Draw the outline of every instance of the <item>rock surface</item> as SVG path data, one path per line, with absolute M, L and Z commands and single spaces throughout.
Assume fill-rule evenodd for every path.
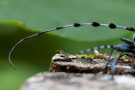
M 40 73 L 28 79 L 24 85 L 22 86 L 21 90 L 135 90 L 135 70 L 134 66 L 135 66 L 133 63 L 133 68 L 131 68 L 131 61 L 124 59 L 124 61 L 117 62 L 116 69 L 114 80 L 110 80 L 111 76 L 111 67 L 110 69 L 111 63 L 108 68 L 107 73 L 97 74 L 95 73 L 104 72 L 104 67 L 106 63 L 107 55 L 102 54 L 100 55 L 96 55 L 93 57 L 88 57 L 69 55 L 61 53 L 62 54 L 56 54 L 52 59 L 52 61 L 50 65 L 50 72 L 48 72 Z
M 112 80 L 109 80 L 109 76 L 108 75 L 104 75 L 99 77 L 95 77 L 94 75 L 90 74 L 79 74 L 59 73 L 48 73 L 44 72 L 46 73 L 41 73 L 34 76 L 28 79 L 21 89 L 22 90 L 135 90 L 135 78 L 131 76 L 124 76 L 126 75 L 120 76 L 115 76 L 115 78 L 112 82 Z

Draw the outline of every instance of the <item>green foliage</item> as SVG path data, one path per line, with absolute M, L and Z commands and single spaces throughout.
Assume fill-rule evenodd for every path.
M 134 26 L 135 18 L 135 12 L 133 12 L 135 8 L 133 4 L 135 1 L 123 0 L 99 0 L 101 1 L 93 0 L 52 0 L 54 1 L 48 0 L 0 0 L 0 43 L 0 72 L 1 70 L 0 79 L 0 90 L 18 90 L 27 78 L 39 72 L 43 71 L 48 70 L 49 64 L 51 57 L 55 54 L 57 50 L 64 50 L 65 52 L 73 54 L 78 52 L 79 50 L 99 45 L 108 44 L 115 44 L 120 42 L 121 37 L 131 37 L 131 33 L 125 31 L 119 30 L 110 30 L 107 28 L 102 28 L 84 27 L 78 28 L 80 29 L 74 28 L 70 28 L 59 31 L 54 32 L 35 37 L 20 44 L 15 50 L 12 55 L 12 59 L 16 66 L 17 66 L 17 70 L 13 70 L 8 64 L 8 60 L 7 58 L 9 51 L 14 44 L 19 40 L 24 37 L 40 31 L 56 27 L 56 26 L 60 26 L 77 22 L 88 22 L 97 21 L 103 23 L 108 23 L 113 22 L 120 25 Z

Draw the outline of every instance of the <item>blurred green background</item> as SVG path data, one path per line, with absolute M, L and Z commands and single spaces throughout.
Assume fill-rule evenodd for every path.
M 103 23 L 108 23 L 113 22 L 119 25 L 134 26 L 135 18 L 135 1 L 131 0 L 0 0 L 0 90 L 19 90 L 28 77 L 40 72 L 46 71 L 48 70 L 51 57 L 55 54 L 57 50 L 63 50 L 68 53 L 73 54 L 77 53 L 80 50 L 90 47 L 107 44 L 115 44 L 120 43 L 120 38 L 125 37 L 132 38 L 132 33 L 122 30 L 111 30 L 107 28 L 96 28 L 90 27 L 72 28 L 68 28 L 63 30 L 50 33 L 35 37 L 20 44 L 15 50 L 12 55 L 12 59 L 17 68 L 17 70 L 12 69 L 8 62 L 8 55 L 9 51 L 16 42 L 22 38 L 31 34 L 37 32 L 60 26 L 77 22 L 90 22 L 95 21 Z

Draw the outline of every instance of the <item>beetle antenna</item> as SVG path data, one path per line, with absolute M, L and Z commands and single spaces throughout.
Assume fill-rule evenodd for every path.
M 24 38 L 17 42 L 11 49 L 9 53 L 8 58 L 10 65 L 14 68 L 16 68 L 14 64 L 13 64 L 11 59 L 11 55 L 13 51 L 16 47 L 17 46 L 22 42 L 33 37 L 40 35 L 45 33 L 54 31 L 64 29 L 62 28 L 73 27 L 87 26 L 100 27 L 100 26 L 109 27 L 110 29 L 114 29 L 119 28 L 121 29 L 130 31 L 135 32 L 135 28 L 131 27 L 128 27 L 116 25 L 112 23 L 108 24 L 101 24 L 97 22 L 92 22 L 90 23 L 75 23 L 70 25 L 66 25 L 61 27 L 57 27 L 53 29 L 48 30 L 37 33 L 34 34 Z

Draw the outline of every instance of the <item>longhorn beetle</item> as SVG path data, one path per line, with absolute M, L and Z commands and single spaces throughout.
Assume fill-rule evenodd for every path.
M 59 27 L 58 27 L 48 30 L 36 33 L 26 37 L 17 42 L 11 49 L 9 53 L 8 58 L 9 62 L 13 68 L 16 68 L 14 64 L 12 63 L 11 59 L 11 55 L 13 51 L 16 47 L 17 45 L 26 40 L 39 35 L 46 33 L 55 31 L 70 27 L 74 27 L 78 28 L 76 27 L 87 26 L 99 27 L 102 26 L 109 27 L 111 29 L 116 29 L 116 28 L 125 30 L 130 31 L 131 31 L 135 32 L 135 28 L 131 27 L 122 26 L 116 25 L 112 23 L 108 24 L 101 24 L 97 22 L 92 22 L 90 23 L 76 23 L 72 24 Z
M 105 45 L 92 48 L 89 48 L 85 50 L 82 50 L 78 53 L 81 54 L 82 54 L 90 52 L 95 50 L 107 48 L 111 48 L 111 52 L 108 59 L 107 60 L 104 70 L 107 71 L 108 66 L 111 60 L 112 53 L 113 53 L 114 51 L 115 55 L 117 54 L 115 53 L 120 52 L 120 55 L 118 57 L 116 56 L 114 58 L 111 68 L 112 75 L 111 79 L 114 79 L 114 76 L 116 68 L 115 67 L 118 61 L 121 57 L 125 55 L 130 57 L 135 58 L 135 33 L 133 36 L 133 41 L 125 38 L 121 38 L 121 42 L 122 41 L 127 44 L 110 45 Z M 131 63 L 132 67 L 133 69 L 133 66 Z

